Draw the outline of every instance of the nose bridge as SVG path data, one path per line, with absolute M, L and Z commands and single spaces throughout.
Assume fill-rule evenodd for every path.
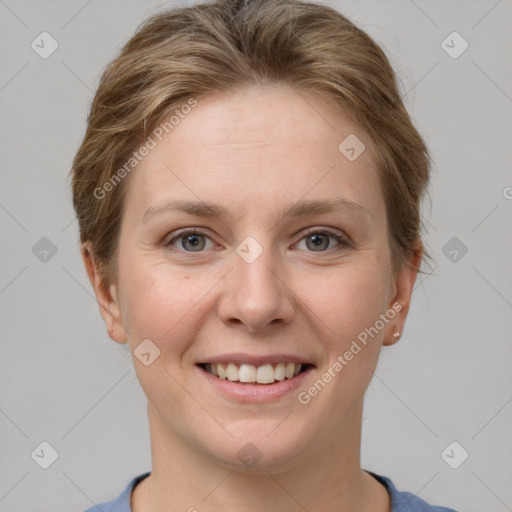
M 284 284 L 284 278 L 279 276 L 281 266 L 278 255 L 272 250 L 270 233 L 247 236 L 236 248 L 233 261 L 234 269 L 229 274 L 219 313 L 224 321 L 232 322 L 237 321 L 245 324 L 250 331 L 262 330 L 267 324 L 280 320 L 285 323 L 291 321 L 294 309 L 291 296 L 288 289 Z
M 248 296 L 256 300 L 261 294 L 265 295 L 267 300 L 272 298 L 280 294 L 280 285 L 275 270 L 270 270 L 280 266 L 269 242 L 270 237 L 266 238 L 264 244 L 260 244 L 254 236 L 249 236 L 236 248 L 237 258 L 235 258 L 235 270 L 234 274 L 240 286 L 245 287 Z

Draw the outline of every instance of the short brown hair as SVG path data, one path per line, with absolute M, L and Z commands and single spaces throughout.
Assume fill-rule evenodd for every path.
M 317 92 L 334 101 L 370 135 L 377 149 L 380 178 L 386 203 L 390 248 L 395 272 L 415 249 L 415 243 L 419 240 L 421 223 L 420 204 L 429 180 L 430 156 L 424 141 L 414 126 L 400 97 L 394 72 L 384 52 L 366 33 L 337 11 L 327 6 L 296 0 L 219 0 L 190 7 L 174 8 L 153 15 L 143 22 L 115 59 L 104 70 L 89 113 L 87 130 L 72 165 L 73 204 L 78 218 L 81 242 L 90 244 L 96 262 L 101 264 L 104 285 L 117 279 L 117 250 L 126 180 L 119 180 L 119 171 L 154 129 L 189 99 L 220 92 L 235 92 L 241 85 L 260 84 L 285 84 Z M 98 189 L 117 178 L 120 182 L 109 188 L 109 193 L 98 199 Z

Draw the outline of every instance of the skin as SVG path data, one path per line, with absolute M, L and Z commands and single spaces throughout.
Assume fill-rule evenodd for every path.
M 384 487 L 360 467 L 361 427 L 364 395 L 376 366 L 382 345 L 395 344 L 394 332 L 402 332 L 422 254 L 421 242 L 396 275 L 392 270 L 385 204 L 375 164 L 375 146 L 361 127 L 317 93 L 290 89 L 286 86 L 244 88 L 235 93 L 200 98 L 197 106 L 149 154 L 128 177 L 119 243 L 117 280 L 104 293 L 100 286 L 100 271 L 85 246 L 82 255 L 111 339 L 129 344 L 132 353 L 143 339 L 151 339 L 161 353 L 148 367 L 133 356 L 135 371 L 147 397 L 152 450 L 152 472 L 132 493 L 133 512 L 186 510 L 215 511 L 390 511 L 390 499 Z M 256 354 L 289 353 L 305 357 L 316 365 L 300 389 L 267 404 L 239 403 L 220 394 L 198 373 L 197 362 L 229 351 Z M 370 327 L 397 302 L 403 308 L 306 406 L 297 401 L 297 392 L 307 390 L 351 344 L 364 329 Z M 142 221 L 146 209 L 172 199 L 200 200 L 232 209 L 232 219 L 202 218 L 167 210 Z M 364 210 L 337 211 L 292 218 L 284 215 L 290 205 L 302 199 L 323 199 L 341 197 L 359 204 Z M 349 161 L 337 147 L 350 134 L 356 134 L 367 148 L 355 161 Z M 252 236 L 264 251 L 249 265 L 235 250 L 247 236 Z M 236 454 L 250 440 L 262 454 L 259 463 L 248 469 Z M 351 242 L 348 247 L 323 234 L 315 246 L 305 227 L 344 233 Z M 197 228 L 201 233 L 196 251 L 184 236 L 165 247 L 180 228 Z

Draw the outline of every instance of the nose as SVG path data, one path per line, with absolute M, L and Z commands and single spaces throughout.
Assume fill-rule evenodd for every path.
M 249 263 L 242 257 L 235 253 L 234 258 L 234 267 L 227 275 L 223 282 L 223 287 L 218 310 L 218 314 L 221 320 L 232 327 L 237 324 L 243 326 L 250 332 L 262 332 L 266 330 L 289 324 L 292 320 L 295 313 L 296 300 L 282 268 L 273 256 L 270 250 L 265 250 L 253 261 Z

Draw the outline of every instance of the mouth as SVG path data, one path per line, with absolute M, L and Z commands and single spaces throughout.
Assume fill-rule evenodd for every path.
M 266 363 L 257 365 L 242 363 L 226 362 L 222 363 L 210 362 L 208 363 L 199 363 L 196 365 L 206 373 L 220 380 L 226 380 L 234 383 L 241 384 L 274 385 L 282 381 L 293 380 L 314 368 L 314 364 L 306 363 L 285 362 L 273 363 Z

